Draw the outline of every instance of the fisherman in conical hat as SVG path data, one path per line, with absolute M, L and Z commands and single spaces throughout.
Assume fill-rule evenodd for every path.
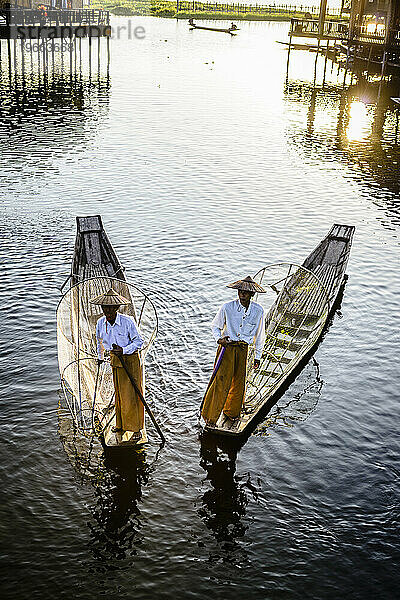
M 115 392 L 116 427 L 112 428 L 114 432 L 133 431 L 132 439 L 140 439 L 144 423 L 144 408 L 129 378 L 118 357 L 123 355 L 125 365 L 142 393 L 142 385 L 143 375 L 140 357 L 138 352 L 143 345 L 143 341 L 134 318 L 128 315 L 121 314 L 118 310 L 122 305 L 127 305 L 131 302 L 119 294 L 111 287 L 107 292 L 91 300 L 92 304 L 101 306 L 104 315 L 98 319 L 96 327 L 97 348 L 99 361 L 104 361 L 104 351 L 110 351 L 111 362 Z
M 208 426 L 214 427 L 222 411 L 227 418 L 233 421 L 239 417 L 244 399 L 245 389 L 247 357 L 249 344 L 255 344 L 255 356 L 253 368 L 258 370 L 265 339 L 265 320 L 264 311 L 261 305 L 251 300 L 255 293 L 266 293 L 263 288 L 249 276 L 226 286 L 238 290 L 238 298 L 221 306 L 212 323 L 212 331 L 218 347 L 215 363 L 216 367 L 223 348 L 225 349 L 217 371 L 213 375 L 205 396 L 202 409 L 202 415 Z

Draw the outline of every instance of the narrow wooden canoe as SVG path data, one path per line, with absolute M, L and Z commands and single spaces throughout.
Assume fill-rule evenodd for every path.
M 125 281 L 124 270 L 113 248 L 103 227 L 101 218 L 98 214 L 97 216 L 81 217 L 77 217 L 77 230 L 71 275 L 71 285 L 74 285 L 86 279 L 98 276 L 107 276 L 119 279 Z
M 237 31 L 239 31 L 238 27 L 232 28 L 220 28 L 214 27 L 200 26 L 189 22 L 189 25 L 191 30 L 196 29 L 212 31 L 221 32 L 227 33 L 231 35 L 235 35 Z
M 62 388 L 75 425 L 85 433 L 90 434 L 94 431 L 101 435 L 106 446 L 140 445 L 147 442 L 146 426 L 141 432 L 141 438 L 135 442 L 132 438 L 133 432 L 125 431 L 122 435 L 113 433 L 112 428 L 115 424 L 114 389 L 112 378 L 112 370 L 108 360 L 98 366 L 95 329 L 97 320 L 102 314 L 101 308 L 90 303 L 90 299 L 104 293 L 111 287 L 123 296 L 131 299 L 131 304 L 121 307 L 120 311 L 135 318 L 145 343 L 140 352 L 143 372 L 143 387 L 145 380 L 144 358 L 157 333 L 157 315 L 153 304 L 143 292 L 126 281 L 123 268 L 103 228 L 101 217 L 97 216 L 77 217 L 77 233 L 68 290 L 61 298 L 57 311 L 58 356 Z
M 316 347 L 329 317 L 334 310 L 336 300 L 343 284 L 355 227 L 335 224 L 327 235 L 301 265 L 286 263 L 265 267 L 255 275 L 255 280 L 263 286 L 267 293 L 256 296 L 255 300 L 263 305 L 266 315 L 266 339 L 259 370 L 253 371 L 254 347 L 249 347 L 245 399 L 240 417 L 233 422 L 221 415 L 215 427 L 204 426 L 207 431 L 224 435 L 239 436 L 249 433 L 263 414 L 271 408 L 290 380 Z

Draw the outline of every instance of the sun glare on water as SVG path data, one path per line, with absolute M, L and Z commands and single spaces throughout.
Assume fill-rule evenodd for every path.
M 370 128 L 370 120 L 367 107 L 364 103 L 357 99 L 356 99 L 351 102 L 349 113 L 349 120 L 346 132 L 346 138 L 350 141 L 359 141 L 368 136 L 368 132 Z

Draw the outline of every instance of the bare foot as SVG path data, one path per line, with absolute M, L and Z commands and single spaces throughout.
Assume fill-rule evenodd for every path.
M 234 421 L 238 418 L 236 417 L 232 417 L 228 415 L 227 416 L 224 412 L 224 416 L 229 420 L 233 422 Z

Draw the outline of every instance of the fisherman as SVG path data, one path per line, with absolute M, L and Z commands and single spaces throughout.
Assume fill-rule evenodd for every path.
M 233 421 L 239 417 L 243 402 L 245 391 L 247 357 L 249 344 L 255 343 L 255 356 L 253 368 L 258 370 L 265 339 L 265 318 L 262 306 L 251 300 L 255 293 L 266 293 L 263 288 L 249 276 L 226 286 L 238 290 L 238 299 L 224 304 L 217 313 L 212 323 L 212 331 L 215 339 L 219 345 L 215 361 L 214 372 L 205 396 L 202 409 L 202 415 L 208 426 L 214 427 L 222 411 L 227 418 Z M 219 362 L 223 348 L 224 354 Z
M 116 426 L 112 428 L 112 432 L 130 431 L 134 432 L 132 439 L 141 439 L 141 431 L 144 425 L 144 407 L 137 394 L 119 358 L 124 356 L 124 364 L 142 393 L 142 369 L 139 351 L 144 343 L 133 317 L 119 313 L 120 306 L 130 304 L 129 300 L 119 294 L 111 287 L 106 293 L 90 300 L 91 304 L 100 305 L 104 315 L 98 319 L 96 326 L 97 349 L 99 362 L 104 362 L 104 351 L 110 351 L 110 355 L 115 393 Z
M 237 28 L 236 23 L 235 25 L 232 21 L 231 24 L 230 29 L 232 30 L 236 30 Z

